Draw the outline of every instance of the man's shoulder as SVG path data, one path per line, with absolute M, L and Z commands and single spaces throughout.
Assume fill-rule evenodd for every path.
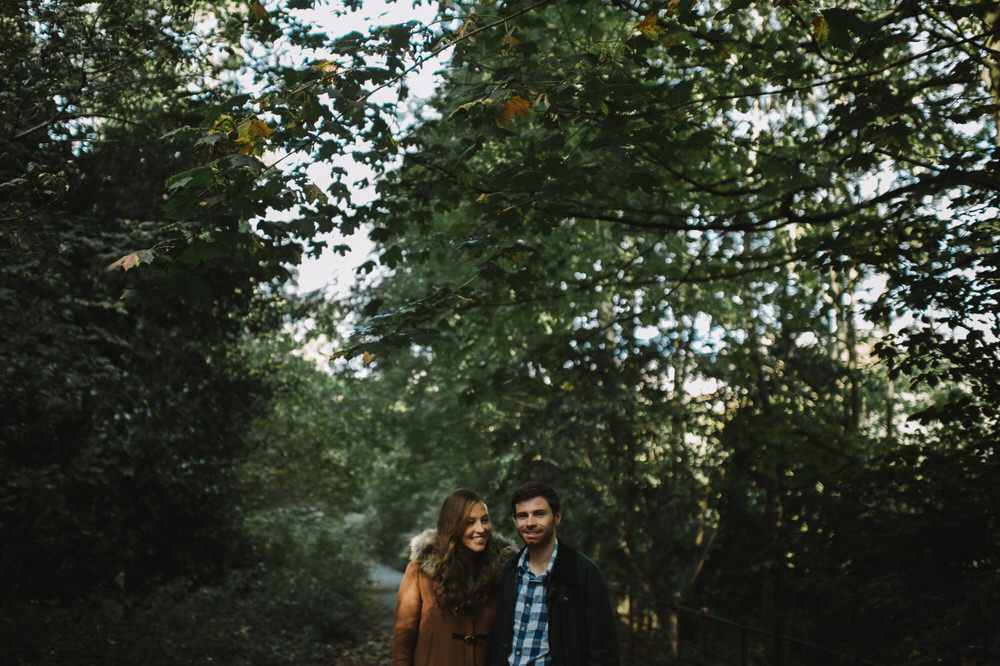
M 588 556 L 582 552 L 577 550 L 574 550 L 578 563 L 588 567 L 599 568 L 597 564 Z
M 561 568 L 567 575 L 574 575 L 580 577 L 585 575 L 600 574 L 600 568 L 593 560 L 583 553 L 571 547 L 562 541 L 559 541 L 557 560 L 557 566 Z

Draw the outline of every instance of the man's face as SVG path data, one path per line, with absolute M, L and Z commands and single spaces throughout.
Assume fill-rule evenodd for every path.
M 554 515 L 547 500 L 541 497 L 536 497 L 516 504 L 513 517 L 516 530 L 523 541 L 530 548 L 545 547 L 555 539 L 557 526 L 561 520 L 561 512 Z

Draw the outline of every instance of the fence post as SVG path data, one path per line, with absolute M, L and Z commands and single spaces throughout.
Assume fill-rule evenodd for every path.
M 739 626 L 740 654 L 740 662 L 741 666 L 748 666 L 748 660 L 747 637 L 746 626 L 741 622 Z
M 669 625 L 668 634 L 670 645 L 671 662 L 675 665 L 678 661 L 678 648 L 679 640 L 678 613 L 675 607 L 672 606 L 669 612 Z
M 701 612 L 702 619 L 701 623 L 702 663 L 707 666 L 709 662 L 708 659 L 708 632 L 709 620 L 707 607 L 702 607 Z
M 628 605 L 628 616 L 627 620 L 628 624 L 627 652 L 629 659 L 634 659 L 635 651 L 635 645 L 634 640 L 636 629 L 633 606 L 634 600 L 632 593 L 632 587 L 629 583 L 626 587 L 625 594 Z

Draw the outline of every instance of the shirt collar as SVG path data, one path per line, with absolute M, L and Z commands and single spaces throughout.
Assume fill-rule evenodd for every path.
M 518 567 L 524 572 L 534 575 L 528 563 L 528 549 L 524 548 L 518 560 Z M 539 578 L 546 576 L 551 572 L 555 562 L 559 545 L 558 538 L 555 541 L 555 546 L 545 570 Z

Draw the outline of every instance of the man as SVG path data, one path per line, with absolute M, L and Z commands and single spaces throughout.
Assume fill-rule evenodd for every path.
M 562 518 L 558 494 L 548 485 L 534 482 L 522 485 L 512 496 L 513 524 L 526 547 L 505 565 L 501 578 L 497 613 L 490 653 L 489 666 L 618 666 L 619 656 L 615 618 L 601 573 L 595 563 L 557 538 L 556 529 Z

